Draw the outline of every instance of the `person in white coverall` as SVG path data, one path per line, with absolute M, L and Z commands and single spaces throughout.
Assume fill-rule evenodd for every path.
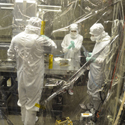
M 52 49 L 56 48 L 56 45 L 52 40 L 45 36 L 44 35 L 40 36 L 41 23 L 41 19 L 40 19 L 36 17 L 32 17 L 29 21 L 27 27 L 26 25 L 25 31 L 20 33 L 14 37 L 13 38 L 11 42 L 10 46 L 8 50 L 8 57 L 11 59 L 16 59 L 17 67 L 18 88 L 18 92 L 19 96 L 18 104 L 21 108 L 22 122 L 23 120 L 24 125 L 34 125 L 36 120 L 36 112 L 39 111 L 39 108 L 34 105 L 38 104 L 40 104 L 39 103 L 41 96 L 43 86 L 44 72 L 44 48 L 47 47 L 51 50 Z
M 70 33 L 65 36 L 61 45 L 64 53 L 64 58 L 67 59 L 71 59 L 71 61 L 73 69 L 74 69 L 78 70 L 80 67 L 80 58 L 81 54 L 80 50 L 82 46 L 83 39 L 83 35 L 82 37 L 78 32 L 78 24 L 74 24 L 76 23 L 70 25 Z M 68 91 L 70 95 L 73 95 L 73 90 L 72 92 L 73 85 L 71 85 L 70 89 Z
M 95 111 L 98 110 L 99 106 L 101 102 L 101 99 L 99 93 L 100 88 L 101 90 L 102 85 L 104 82 L 104 72 L 103 68 L 104 68 L 105 59 L 109 51 L 110 36 L 104 31 L 104 28 L 102 24 L 101 23 L 97 23 L 93 25 L 90 29 L 91 38 L 89 38 L 93 41 L 96 41 L 95 45 L 91 54 L 90 52 L 89 55 L 91 56 L 86 58 L 86 62 L 87 61 L 90 59 L 90 57 L 93 61 L 90 65 L 90 70 L 88 76 L 89 79 L 88 80 L 87 87 L 88 91 L 87 91 L 92 98 L 90 99 L 92 99 L 92 103 L 94 107 L 93 107 Z M 93 56 L 97 57 L 95 58 L 91 58 Z

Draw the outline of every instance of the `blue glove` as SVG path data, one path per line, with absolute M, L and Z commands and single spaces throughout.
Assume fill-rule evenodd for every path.
M 74 41 L 71 41 L 72 48 L 75 48 Z
M 87 57 L 86 58 L 87 63 L 90 59 L 93 63 L 95 60 L 95 58 Z

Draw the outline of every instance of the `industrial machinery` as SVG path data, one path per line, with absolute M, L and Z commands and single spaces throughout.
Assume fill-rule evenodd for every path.
M 18 93 L 17 89 L 18 85 L 18 81 L 16 73 L 16 60 L 9 60 L 7 56 L 7 51 L 13 37 L 24 30 L 30 17 L 38 17 L 42 19 L 41 35 L 46 35 L 52 39 L 57 45 L 57 50 L 52 53 L 54 54 L 49 57 L 49 55 L 45 53 L 45 75 L 43 93 L 41 99 L 40 111 L 40 115 L 43 114 L 41 122 L 39 119 L 40 123 L 44 125 L 49 125 L 48 121 L 52 125 L 56 124 L 61 125 L 68 124 L 68 120 L 72 125 L 82 125 L 87 124 L 89 118 L 80 119 L 84 112 L 79 106 L 80 103 L 88 101 L 86 91 L 86 86 L 88 74 L 89 66 L 90 62 L 86 62 L 85 57 L 92 49 L 95 43 L 90 41 L 89 29 L 92 24 L 99 22 L 103 24 L 105 28 L 106 32 L 108 32 L 111 37 L 110 47 L 110 51 L 107 56 L 105 62 L 104 70 L 105 76 L 105 80 L 101 90 L 100 91 L 100 95 L 102 98 L 103 102 L 96 113 L 96 125 L 115 125 L 119 124 L 123 125 L 125 123 L 124 114 L 125 116 L 124 100 L 125 102 L 124 92 L 125 80 L 124 82 L 125 72 L 124 52 L 125 44 L 125 40 L 124 36 L 125 32 L 124 27 L 124 20 L 125 4 L 124 0 L 0 0 L 0 66 L 0 115 L 0 119 L 5 119 L 7 123 L 13 125 L 12 121 L 8 119 L 6 115 L 15 114 L 20 114 L 20 109 L 17 105 Z M 79 32 L 84 38 L 83 42 L 83 46 L 81 49 L 81 68 L 79 69 L 72 67 L 72 63 L 70 59 L 64 59 L 64 53 L 62 52 L 61 43 L 63 40 L 64 36 L 68 33 L 70 24 L 77 23 L 79 26 Z M 67 93 L 68 87 L 75 82 L 75 93 L 71 98 Z M 60 121 L 65 115 L 64 123 Z M 49 63 L 53 64 L 50 67 Z

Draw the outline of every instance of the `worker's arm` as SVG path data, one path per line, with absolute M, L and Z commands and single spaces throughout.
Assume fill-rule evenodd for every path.
M 70 48 L 68 44 L 68 36 L 66 35 L 63 40 L 61 44 L 63 52 L 66 53 L 67 53 Z
M 8 59 L 12 59 L 13 61 L 15 59 L 15 55 L 14 44 L 14 38 L 13 38 L 10 45 L 8 50 L 7 53 Z M 15 49 L 16 49 L 16 48 L 15 47 Z
M 74 51 L 77 52 L 81 49 L 83 40 L 83 36 L 79 36 L 78 40 L 74 46 Z
M 57 46 L 53 40 L 48 37 L 44 35 L 41 36 L 36 40 L 38 48 L 40 48 L 40 50 L 44 53 L 49 53 L 54 50 L 57 49 Z

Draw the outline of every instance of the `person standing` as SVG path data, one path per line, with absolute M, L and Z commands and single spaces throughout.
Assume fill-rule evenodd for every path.
M 26 30 L 22 32 L 15 36 L 12 40 L 9 48 L 7 54 L 8 54 L 8 58 L 13 59 L 15 59 L 17 64 L 17 69 L 18 89 L 18 93 L 19 97 L 18 104 L 21 108 L 22 122 L 23 120 L 24 125 L 35 125 L 36 117 L 36 112 L 39 111 L 39 108 L 34 105 L 39 104 L 40 99 L 41 97 L 43 85 L 44 75 L 44 55 L 45 51 L 44 48 L 47 47 L 51 50 L 57 48 L 56 44 L 50 39 L 44 35 L 40 36 L 41 24 L 41 19 L 37 17 L 31 17 L 29 20 L 28 24 L 25 29 Z
M 83 35 L 82 37 L 78 32 L 78 24 L 74 23 L 75 24 L 71 24 L 70 27 L 70 33 L 65 36 L 62 43 L 61 44 L 64 54 L 64 58 L 67 59 L 71 59 L 71 64 L 73 69 L 77 69 L 76 70 L 80 68 L 80 58 L 81 54 L 80 50 L 82 46 L 83 39 Z M 68 91 L 70 95 L 73 95 L 73 91 L 72 88 L 73 90 L 73 85 L 71 85 L 70 89 Z
M 90 55 L 90 57 L 86 57 L 86 61 L 93 60 L 89 67 L 90 67 L 89 73 L 88 76 L 87 91 L 91 98 L 90 100 L 91 104 L 91 105 L 90 108 L 91 107 L 90 111 L 94 110 L 93 111 L 93 114 L 98 110 L 99 106 L 101 103 L 101 98 L 99 92 L 102 88 L 102 86 L 104 83 L 104 67 L 106 56 L 108 55 L 109 51 L 109 44 L 111 39 L 109 35 L 104 30 L 104 28 L 102 24 L 101 23 L 97 23 L 93 25 L 90 28 L 90 33 L 91 37 L 90 38 L 91 40 L 96 42 L 94 47 L 92 53 L 88 54 Z M 89 106 L 87 107 L 89 110 Z

